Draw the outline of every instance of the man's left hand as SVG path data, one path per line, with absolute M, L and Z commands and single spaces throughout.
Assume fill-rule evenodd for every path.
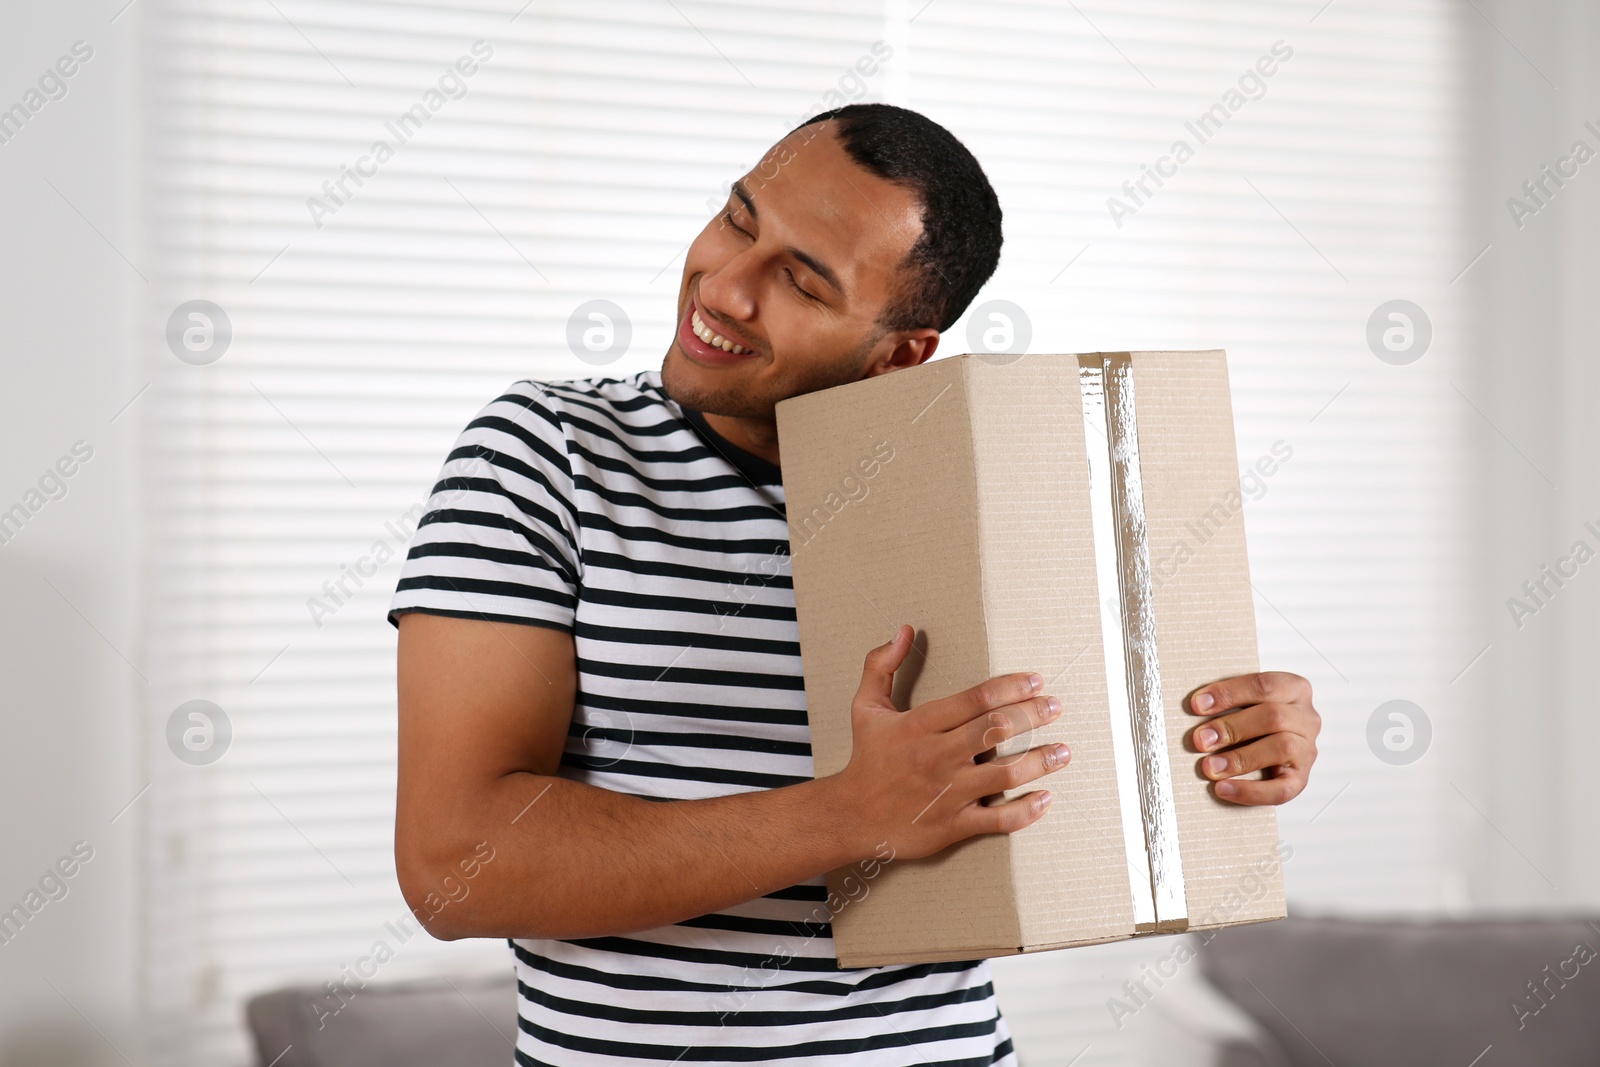
M 1213 782 L 1213 790 L 1219 798 L 1242 805 L 1278 805 L 1302 793 L 1317 752 L 1315 742 L 1322 720 L 1312 704 L 1312 690 L 1308 679 L 1288 672 L 1271 671 L 1234 677 L 1204 686 L 1190 695 L 1186 708 L 1193 714 L 1214 716 L 1190 733 L 1190 744 L 1203 755 L 1198 764 L 1201 775 Z M 1263 780 L 1242 780 L 1239 776 L 1262 769 Z

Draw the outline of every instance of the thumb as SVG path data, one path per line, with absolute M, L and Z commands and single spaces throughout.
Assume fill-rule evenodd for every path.
M 890 641 L 869 651 L 865 658 L 858 698 L 867 698 L 876 703 L 892 706 L 892 689 L 895 673 L 904 662 L 910 651 L 911 643 L 906 624 L 900 624 Z

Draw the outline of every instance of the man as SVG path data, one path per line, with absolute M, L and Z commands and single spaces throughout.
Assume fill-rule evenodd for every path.
M 829 778 L 812 778 L 773 406 L 782 398 L 923 363 L 995 269 L 1001 244 L 999 203 L 976 160 L 944 128 L 909 110 L 868 103 L 825 113 L 795 129 L 735 185 L 725 210 L 690 245 L 678 297 L 679 329 L 660 370 L 621 379 L 513 384 L 466 427 L 449 456 L 411 549 L 388 616 L 399 627 L 399 776 L 395 854 L 402 892 L 436 937 L 507 937 L 513 946 L 521 1017 L 518 1063 L 1015 1063 L 985 961 L 840 969 L 832 953 L 824 873 L 852 862 L 924 857 L 977 833 L 1013 832 L 1047 815 L 1043 788 L 990 807 L 978 799 L 1061 771 L 1069 754 L 1045 745 L 1004 764 L 973 762 L 976 753 L 1059 715 L 1059 702 L 1029 673 L 1001 676 L 937 702 L 896 710 L 890 683 L 911 649 L 909 626 L 865 654 L 850 766 Z M 1304 789 L 1319 723 L 1304 678 L 1269 672 L 1207 686 L 1193 711 L 1236 709 L 1194 732 L 1218 796 L 1242 804 L 1283 803 Z

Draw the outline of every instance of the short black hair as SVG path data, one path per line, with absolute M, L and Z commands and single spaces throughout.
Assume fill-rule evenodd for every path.
M 944 332 L 957 321 L 997 267 L 1002 241 L 1002 214 L 998 199 L 976 157 L 946 128 L 917 112 L 887 103 L 855 103 L 817 114 L 789 132 L 832 119 L 839 141 L 853 161 L 871 173 L 914 191 L 921 203 L 923 231 L 899 267 L 909 273 L 898 295 L 887 304 L 877 322 L 881 331 L 910 330 L 933 326 Z

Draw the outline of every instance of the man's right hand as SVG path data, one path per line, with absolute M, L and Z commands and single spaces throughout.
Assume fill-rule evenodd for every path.
M 891 641 L 867 653 L 860 686 L 852 705 L 853 749 L 848 766 L 836 776 L 844 796 L 851 797 L 858 830 L 875 842 L 887 839 L 897 857 L 920 858 L 979 833 L 1012 833 L 1042 818 L 1051 800 L 1047 790 L 1034 790 L 1004 802 L 984 805 L 984 798 L 1030 783 L 1066 765 L 1071 756 L 1065 744 L 1043 744 L 1009 757 L 979 762 L 976 758 L 1010 738 L 1056 721 L 1060 714 L 1060 700 L 1040 691 L 1043 683 L 1038 674 L 1020 673 L 997 676 L 967 690 L 900 711 L 891 698 L 894 676 L 912 650 L 911 630 L 902 624 Z

